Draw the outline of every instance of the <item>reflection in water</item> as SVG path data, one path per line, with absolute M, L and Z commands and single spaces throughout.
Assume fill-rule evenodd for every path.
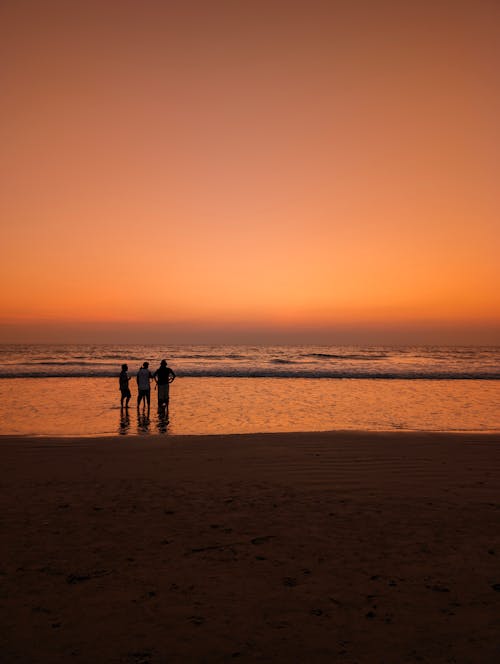
M 155 407 L 148 433 L 157 434 L 168 426 L 167 434 L 217 434 L 289 431 L 353 430 L 500 431 L 500 380 L 370 380 L 230 378 L 208 378 L 184 378 L 175 382 L 175 397 L 170 405 L 170 425 L 166 415 L 157 416 Z M 0 434 L 39 435 L 146 435 L 147 431 L 137 426 L 136 407 L 122 414 L 116 398 L 116 381 L 110 378 L 76 378 L 5 378 L 0 380 Z M 74 403 L 86 403 L 86 409 L 74 409 Z
M 142 435 L 151 433 L 151 423 L 150 412 L 146 409 L 137 412 L 137 434 Z M 164 434 L 168 433 L 169 417 L 168 407 L 160 407 L 157 414 L 158 416 L 156 421 L 154 422 L 158 433 Z M 118 433 L 121 435 L 134 434 L 131 430 L 130 411 L 126 408 L 122 408 L 120 411 L 120 418 L 118 428 Z
M 159 433 L 167 433 L 167 427 L 169 423 L 168 406 L 164 405 L 160 405 L 158 409 L 158 429 Z
M 120 435 L 125 435 L 129 433 L 130 425 L 130 417 L 128 408 L 123 408 L 122 406 L 120 415 L 119 432 Z
M 137 430 L 139 434 L 145 434 L 149 433 L 150 421 L 149 411 L 140 413 L 138 410 L 137 419 Z

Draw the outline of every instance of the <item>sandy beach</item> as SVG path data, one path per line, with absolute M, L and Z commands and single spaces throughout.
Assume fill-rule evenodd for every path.
M 484 434 L 349 433 L 103 438 L 2 438 L 0 447 L 2 532 L 1 589 L 1 653 L 4 662 L 122 662 L 129 663 L 253 661 L 292 662 L 495 662 L 500 656 L 500 435 Z

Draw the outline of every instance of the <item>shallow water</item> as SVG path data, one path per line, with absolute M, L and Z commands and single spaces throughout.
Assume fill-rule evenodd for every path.
M 297 431 L 352 430 L 500 431 L 500 381 L 468 380 L 424 380 L 269 378 L 178 378 L 172 386 L 169 423 L 156 412 L 156 394 L 153 389 L 150 417 L 136 411 L 136 386 L 131 383 L 133 395 L 128 413 L 120 410 L 117 378 L 7 378 L 0 381 L 0 434 L 69 435 L 81 436 L 118 434 L 133 435 L 148 433 L 204 434 Z

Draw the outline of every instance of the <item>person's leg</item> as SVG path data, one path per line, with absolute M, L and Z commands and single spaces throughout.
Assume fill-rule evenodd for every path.
M 158 405 L 159 407 L 163 407 L 166 403 L 168 398 L 168 385 L 159 385 L 158 388 Z

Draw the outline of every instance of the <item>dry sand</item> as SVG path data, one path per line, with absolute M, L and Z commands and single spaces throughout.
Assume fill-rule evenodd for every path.
M 123 662 L 127 663 L 255 661 L 282 662 L 457 662 L 486 663 L 500 661 L 500 437 L 496 435 L 378 434 L 324 433 L 201 437 L 85 439 L 1 439 L 2 553 L 0 564 L 1 648 L 3 662 Z

